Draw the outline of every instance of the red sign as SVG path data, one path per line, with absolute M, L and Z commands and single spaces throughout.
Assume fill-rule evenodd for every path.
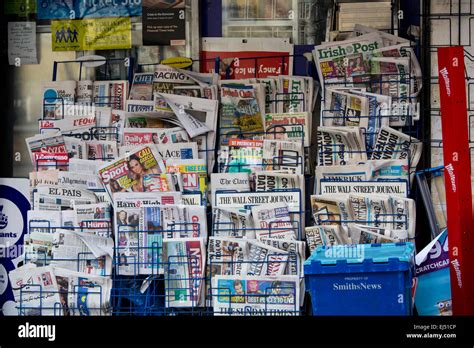
M 471 179 L 466 90 L 464 55 L 464 50 L 462 46 L 438 48 L 438 57 L 441 111 L 443 138 L 443 149 L 445 169 L 445 178 L 449 243 L 449 251 L 451 286 L 454 315 L 474 315 L 474 250 Z

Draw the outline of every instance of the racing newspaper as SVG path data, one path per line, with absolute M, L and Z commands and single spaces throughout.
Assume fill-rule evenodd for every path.
M 301 113 L 267 113 L 265 116 L 265 135 L 266 139 L 276 139 L 290 141 L 294 141 L 299 143 L 303 143 L 304 147 L 310 146 L 311 138 L 311 131 L 310 124 L 311 114 L 305 112 Z
M 12 270 L 8 274 L 9 279 L 11 284 L 16 305 L 19 309 L 19 314 L 27 316 L 59 316 L 63 315 L 60 297 L 58 290 L 58 285 L 51 266 L 37 267 L 32 263 L 27 263 L 22 266 Z
M 229 276 L 217 276 L 212 279 L 212 294 L 214 315 L 257 316 L 296 316 L 300 315 L 300 280 L 298 276 L 292 276 L 286 275 L 274 277 L 250 276 L 241 276 L 231 275 Z
M 293 223 L 290 214 L 288 206 L 286 203 L 274 203 L 276 204 L 253 206 L 252 209 L 252 214 L 254 221 L 256 238 L 267 237 L 282 239 L 288 239 L 293 240 L 298 238 L 299 236 L 298 226 Z
M 337 225 L 319 225 L 315 226 L 305 227 L 306 240 L 311 254 L 318 246 L 322 246 L 345 245 L 352 244 L 352 241 L 348 234 L 348 232 Z
M 298 174 L 304 174 L 304 150 L 302 144 L 293 141 L 273 140 L 264 139 L 263 144 L 263 149 L 262 158 L 263 170 L 283 170 Z
M 325 99 L 324 108 L 321 112 L 322 116 L 322 122 L 323 126 L 350 126 L 361 127 L 367 130 L 369 123 L 369 104 L 368 99 L 364 96 L 351 93 L 333 88 L 325 88 Z
M 370 159 L 375 160 L 385 159 L 383 160 L 393 159 L 408 160 L 410 170 L 414 170 L 417 166 L 420 159 L 423 145 L 422 142 L 417 139 L 391 128 L 386 126 L 383 126 L 378 134 L 376 143 Z
M 134 152 L 126 156 L 118 158 L 114 161 L 105 164 L 98 169 L 98 174 L 106 189 L 110 196 L 113 197 L 113 194 L 119 192 L 145 192 L 150 191 L 150 185 L 152 184 L 149 179 L 151 174 L 160 174 L 164 172 L 164 166 L 162 161 L 156 151 L 154 147 L 148 145 L 137 148 Z
M 204 294 L 205 286 L 205 276 L 206 252 L 204 238 L 185 238 L 183 239 L 168 239 L 163 242 L 163 255 L 164 267 L 165 289 L 165 307 L 199 307 L 205 304 L 205 298 Z
M 318 154 L 317 163 L 320 166 L 327 166 L 342 165 L 357 164 L 367 160 L 367 156 L 365 142 L 365 137 L 362 128 L 356 127 L 319 127 L 317 133 Z
M 156 267 L 151 269 L 139 257 L 152 257 L 156 256 L 156 250 L 159 245 L 154 243 L 153 239 L 157 239 L 158 244 L 162 236 L 162 224 L 160 220 L 159 224 L 161 229 L 157 234 L 157 221 L 153 220 L 156 215 L 150 215 L 145 218 L 144 214 L 143 207 L 158 207 L 164 205 L 168 205 L 181 204 L 183 195 L 179 192 L 171 192 L 161 193 L 157 192 L 135 193 L 127 193 L 115 193 L 114 207 L 115 217 L 114 222 L 116 257 L 118 259 L 117 270 L 117 274 L 126 275 L 137 275 L 144 272 L 160 271 Z M 153 248 L 149 249 L 150 254 L 144 254 L 146 244 L 152 243 Z M 161 249 L 157 251 L 161 254 Z M 148 234 L 152 235 L 149 239 Z
M 217 237 L 226 237 L 250 239 L 256 239 L 255 230 L 250 210 L 245 209 L 233 208 L 213 208 L 213 235 Z
M 40 185 L 33 192 L 33 210 L 51 210 L 56 211 L 73 209 L 75 204 L 93 204 L 98 202 L 98 199 L 94 192 L 88 190 L 75 188 L 67 186 Z

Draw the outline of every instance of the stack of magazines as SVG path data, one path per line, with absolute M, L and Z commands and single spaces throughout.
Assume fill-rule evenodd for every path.
M 404 131 L 410 132 L 413 122 L 419 118 L 417 97 L 421 88 L 421 69 L 408 40 L 356 24 L 351 38 L 341 41 L 327 42 L 315 47 L 313 53 L 323 88 L 321 123 L 317 133 L 317 164 L 314 194 L 311 198 L 311 206 L 315 225 L 306 228 L 306 238 L 311 251 L 318 245 L 381 243 L 403 241 L 413 241 L 415 234 L 415 205 L 413 200 L 408 198 L 413 175 L 421 155 L 422 143 Z

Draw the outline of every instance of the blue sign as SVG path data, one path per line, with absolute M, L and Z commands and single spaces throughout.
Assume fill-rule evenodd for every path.
M 64 0 L 60 1 L 56 0 L 38 0 L 37 7 L 38 19 L 75 19 L 92 18 L 115 17 L 122 17 L 141 16 L 142 12 L 142 0 Z
M 0 179 L 0 280 L 0 305 L 1 313 L 7 315 L 12 315 L 16 313 L 15 305 L 12 291 L 8 277 L 8 273 L 19 266 L 22 260 L 23 254 L 23 242 L 24 236 L 27 232 L 27 213 L 30 208 L 30 204 L 28 199 L 29 193 L 29 179 Z

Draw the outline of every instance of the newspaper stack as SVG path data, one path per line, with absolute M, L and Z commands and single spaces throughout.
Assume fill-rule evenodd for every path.
M 351 35 L 340 41 L 327 42 L 315 47 L 313 52 L 323 89 L 321 123 L 317 135 L 317 153 L 314 194 L 311 198 L 311 203 L 314 225 L 306 228 L 305 232 L 310 252 L 320 245 L 381 243 L 415 240 L 415 212 L 414 201 L 409 198 L 411 182 L 421 155 L 422 142 L 402 132 L 399 127 L 409 127 L 419 118 L 417 97 L 421 87 L 421 69 L 409 41 L 358 24 Z M 356 4 L 343 4 L 348 7 Z

